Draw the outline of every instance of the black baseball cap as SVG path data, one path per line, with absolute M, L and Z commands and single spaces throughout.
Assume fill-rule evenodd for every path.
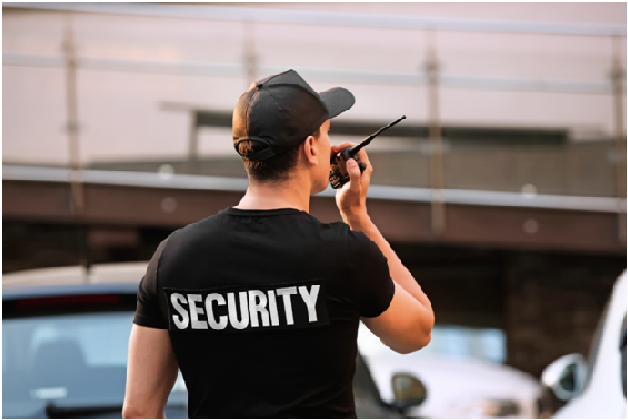
M 353 94 L 344 88 L 336 87 L 320 93 L 315 92 L 295 70 L 289 70 L 265 78 L 253 83 L 247 92 L 241 95 L 233 113 L 232 127 L 234 148 L 244 158 L 254 161 L 262 161 L 285 152 L 311 135 L 327 120 L 335 117 L 351 108 L 355 102 Z M 252 140 L 254 145 L 252 152 L 240 153 L 237 145 L 244 140 Z

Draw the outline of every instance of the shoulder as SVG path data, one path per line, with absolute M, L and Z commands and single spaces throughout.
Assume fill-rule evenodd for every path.
M 351 233 L 350 227 L 345 223 L 341 222 L 323 223 L 314 217 L 310 216 L 318 232 L 319 238 L 324 241 L 340 242 L 345 243 L 353 236 Z
M 337 235 L 346 237 L 350 231 L 350 226 L 342 222 L 322 223 L 319 222 L 320 230 L 329 232 Z
M 192 238 L 205 233 L 210 230 L 219 228 L 222 224 L 223 220 L 223 213 L 218 213 L 196 222 L 192 223 L 182 227 L 174 231 L 170 234 L 171 241 L 174 242 L 181 239 L 188 240 Z
M 346 223 L 342 222 L 334 222 L 328 223 L 322 222 L 315 216 L 311 214 L 306 212 L 300 213 L 304 216 L 307 223 L 312 225 L 316 227 L 319 231 L 340 236 L 346 236 L 346 235 L 350 229 Z
M 197 248 L 200 243 L 207 242 L 207 237 L 214 237 L 213 233 L 220 230 L 221 223 L 220 219 L 223 217 L 219 214 L 208 217 L 202 220 L 185 226 L 175 230 L 169 234 L 168 238 L 161 242 L 159 251 L 160 261 L 163 262 L 177 260 L 180 256 L 188 254 L 191 250 Z
M 378 261 L 386 262 L 387 260 L 376 243 L 370 239 L 367 235 L 360 231 L 349 230 L 347 234 L 347 246 L 350 259 L 351 258 L 356 258 L 360 260 L 367 261 L 370 263 L 375 263 Z
M 311 219 L 318 225 L 318 229 L 321 233 L 321 239 L 328 240 L 348 242 L 350 246 L 360 247 L 373 245 L 373 247 L 377 245 L 369 239 L 363 232 L 351 230 L 349 225 L 343 222 L 323 223 L 311 215 Z

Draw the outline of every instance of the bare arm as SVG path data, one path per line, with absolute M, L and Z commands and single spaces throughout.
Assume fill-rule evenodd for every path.
M 366 326 L 375 334 L 380 337 L 381 341 L 392 349 L 400 353 L 409 353 L 420 349 L 429 343 L 431 336 L 431 331 L 435 320 L 430 301 L 409 271 L 403 264 L 368 216 L 366 208 L 366 197 L 371 175 L 373 169 L 363 148 L 360 152 L 360 161 L 367 163 L 367 169 L 361 174 L 354 160 L 349 160 L 347 168 L 352 180 L 337 193 L 337 204 L 345 223 L 349 224 L 352 230 L 361 231 L 377 244 L 381 252 L 387 259 L 391 277 L 396 285 L 396 290 L 390 305 L 389 309 L 376 318 L 361 318 Z M 336 152 L 336 146 L 331 152 Z
M 123 408 L 123 418 L 165 418 L 164 411 L 168 398 L 178 374 L 178 364 L 173 352 L 167 330 L 140 326 L 134 324 L 130 335 L 126 393 Z
M 375 334 L 380 337 L 381 341 L 392 349 L 400 353 L 409 353 L 420 349 L 429 343 L 434 322 L 434 316 L 429 299 L 409 271 L 403 264 L 376 227 L 370 220 L 366 214 L 345 221 L 350 225 L 351 229 L 361 231 L 377 244 L 387 260 L 391 277 L 396 284 L 396 290 L 388 310 L 375 318 L 361 317 L 364 324 Z

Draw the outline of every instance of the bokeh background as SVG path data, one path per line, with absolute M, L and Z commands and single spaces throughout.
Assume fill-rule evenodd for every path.
M 371 217 L 432 300 L 438 324 L 431 344 L 423 353 L 512 367 L 538 379 L 545 367 L 559 356 L 575 352 L 587 355 L 594 331 L 615 279 L 626 268 L 626 3 L 332 3 L 108 4 L 2 3 L 3 58 L 3 273 L 35 268 L 148 260 L 161 240 L 176 229 L 236 204 L 246 189 L 246 173 L 231 144 L 231 112 L 240 94 L 255 80 L 293 67 L 318 91 L 340 85 L 354 92 L 358 103 L 331 123 L 331 142 L 356 141 L 404 114 L 409 118 L 374 141 L 367 149 L 374 168 L 369 203 Z M 312 199 L 311 213 L 326 222 L 339 220 L 331 188 Z

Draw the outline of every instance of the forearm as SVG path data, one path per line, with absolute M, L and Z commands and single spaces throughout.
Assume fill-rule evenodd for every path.
M 342 215 L 344 222 L 348 224 L 352 230 L 363 232 L 370 239 L 377 244 L 383 254 L 387 259 L 391 277 L 396 284 L 400 286 L 410 294 L 428 310 L 432 312 L 431 304 L 428 298 L 410 272 L 403 264 L 388 242 L 381 234 L 366 212 L 363 212 L 355 215 Z

